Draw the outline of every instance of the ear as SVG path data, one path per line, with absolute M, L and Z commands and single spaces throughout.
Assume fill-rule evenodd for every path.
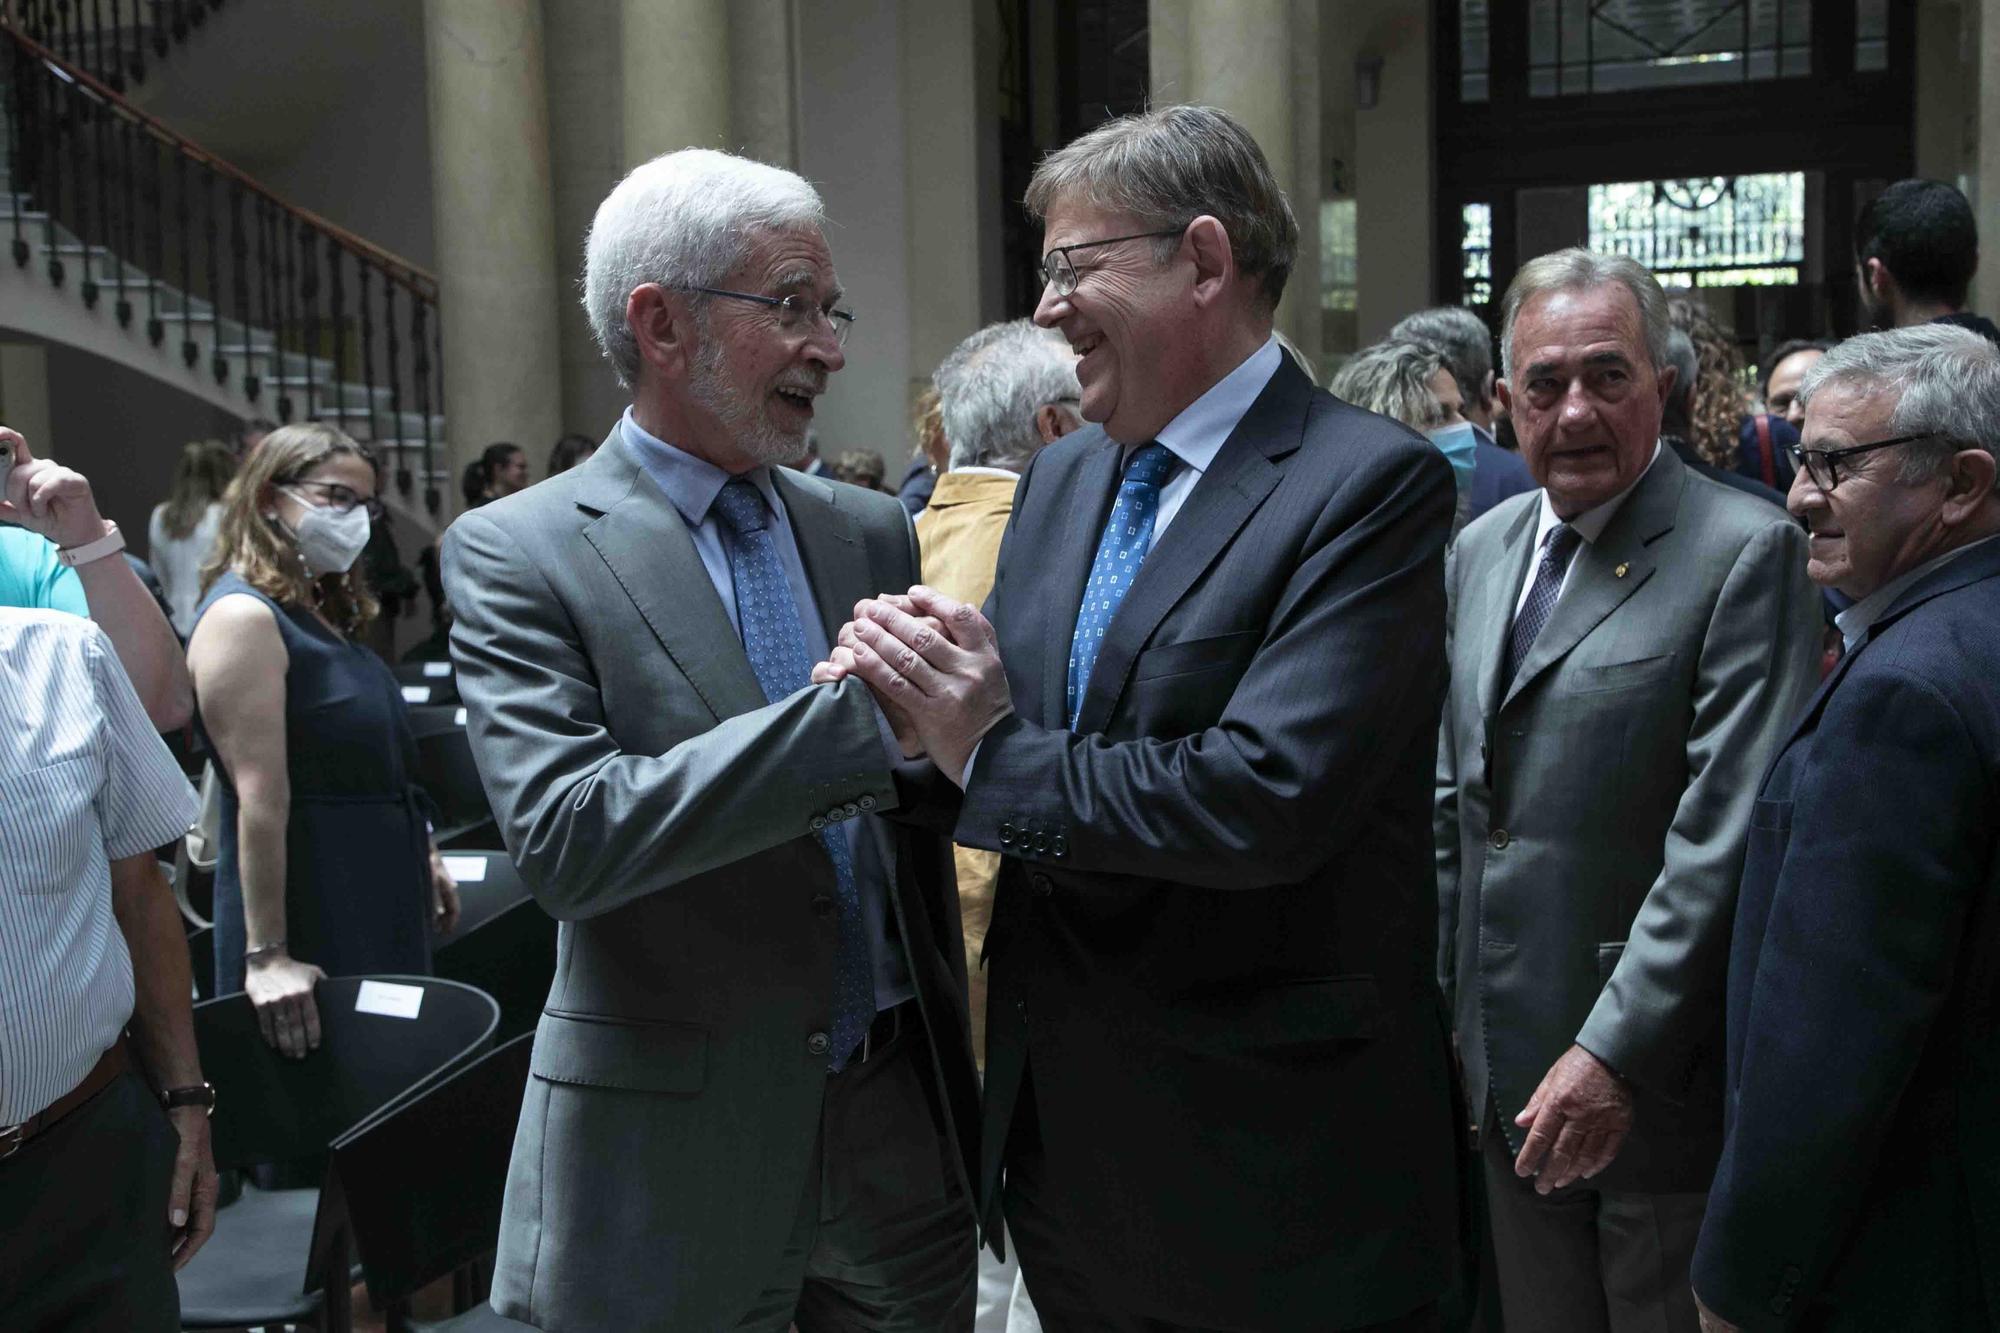
M 1504 379 L 1494 379 L 1493 384 L 1493 398 L 1501 413 L 1510 417 L 1513 413 L 1512 394 L 1511 387 L 1508 381 Z
M 1893 278 L 1879 257 L 1872 257 L 1864 261 L 1863 280 L 1868 290 L 1877 297 L 1886 297 L 1893 284 Z
M 1044 445 L 1050 444 L 1079 427 L 1081 419 L 1063 405 L 1051 403 L 1043 405 L 1037 409 L 1034 419 L 1038 433 Z
M 632 290 L 627 299 L 626 322 L 635 340 L 641 360 L 660 372 L 679 378 L 691 362 L 697 338 L 691 307 L 685 296 L 669 292 L 657 283 L 644 283 Z
M 1663 407 L 1669 400 L 1678 381 L 1678 371 L 1676 367 L 1668 366 L 1656 369 L 1659 401 Z
M 1996 479 L 1996 462 L 1992 454 L 1983 449 L 1967 449 L 1955 453 L 1946 476 L 1947 488 L 1942 513 L 1943 520 L 1949 526 L 1957 526 L 1974 518 L 1993 496 Z
M 1202 215 L 1190 223 L 1183 236 L 1183 244 L 1193 256 L 1195 267 L 1194 295 L 1198 304 L 1210 304 L 1228 290 L 1237 272 L 1228 235 L 1222 223 L 1212 216 Z

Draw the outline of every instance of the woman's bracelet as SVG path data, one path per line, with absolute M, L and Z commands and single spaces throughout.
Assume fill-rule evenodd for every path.
M 282 939 L 245 951 L 244 958 L 246 963 L 255 961 L 266 956 L 283 952 L 286 948 L 286 941 Z

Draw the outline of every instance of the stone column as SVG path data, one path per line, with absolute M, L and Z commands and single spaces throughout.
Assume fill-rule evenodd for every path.
M 2000 309 L 2000 0 L 1981 0 L 1978 27 L 1977 60 L 1978 81 L 1975 168 L 1976 173 L 1975 214 L 1983 243 L 1981 264 L 1974 281 L 1973 308 L 1987 314 Z
M 621 96 L 623 56 L 619 9 L 600 0 L 542 0 L 546 29 L 545 57 L 552 165 L 555 268 L 558 281 L 558 330 L 563 428 L 601 440 L 630 400 L 597 347 L 579 297 L 585 238 L 597 207 L 625 173 Z
M 515 440 L 539 460 L 561 429 L 557 297 L 541 9 L 538 0 L 425 0 L 425 17 L 435 230 L 439 263 L 448 455 L 454 473 L 492 441 Z M 443 489 L 455 501 L 458 495 L 455 475 Z
M 1320 174 L 1318 159 L 1317 13 L 1313 6 L 1292 0 L 1151 0 L 1153 43 L 1150 58 L 1155 103 L 1199 103 L 1218 107 L 1237 119 L 1259 142 L 1299 221 L 1301 256 L 1278 312 L 1276 325 L 1315 359 L 1321 342 L 1317 269 Z
M 728 5 L 729 63 L 728 113 L 734 151 L 769 164 L 795 170 L 798 162 L 797 91 L 797 35 L 792 0 L 736 0 Z
M 731 74 L 729 5 L 723 0 L 622 0 L 623 159 L 628 168 L 666 152 L 690 146 L 730 149 Z

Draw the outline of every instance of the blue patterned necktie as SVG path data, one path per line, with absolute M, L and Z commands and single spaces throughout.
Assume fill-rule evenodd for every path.
M 768 702 L 781 700 L 809 683 L 810 662 L 799 611 L 768 527 L 770 515 L 762 495 L 750 481 L 740 478 L 727 482 L 713 504 L 725 530 L 739 624 L 746 655 Z M 833 865 L 836 880 L 837 928 L 834 999 L 829 1069 L 842 1069 L 867 1031 L 875 1012 L 872 972 L 851 851 L 843 829 L 830 824 L 817 834 Z
M 1504 698 L 1535 640 L 1548 621 L 1559 598 L 1568 565 L 1581 539 L 1580 534 L 1568 524 L 1558 524 L 1546 535 L 1535 579 L 1526 600 L 1515 617 L 1509 637 L 1500 689 Z
M 1166 447 L 1154 441 L 1137 449 L 1129 460 L 1110 515 L 1101 536 L 1075 624 L 1068 666 L 1067 709 L 1070 730 L 1076 727 L 1087 685 L 1107 628 L 1149 552 L 1159 509 L 1161 488 L 1175 458 Z

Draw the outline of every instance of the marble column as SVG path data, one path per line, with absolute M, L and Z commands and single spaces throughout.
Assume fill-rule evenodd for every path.
M 455 474 L 487 445 L 500 439 L 518 442 L 538 461 L 561 430 L 556 280 L 541 8 L 538 0 L 425 0 L 431 154 L 445 377 L 446 438 L 453 477 L 443 488 L 453 504 L 459 500 Z
M 733 148 L 730 120 L 731 104 L 730 9 L 725 0 L 622 0 L 621 15 L 623 159 L 628 168 L 666 152 L 690 146 Z

